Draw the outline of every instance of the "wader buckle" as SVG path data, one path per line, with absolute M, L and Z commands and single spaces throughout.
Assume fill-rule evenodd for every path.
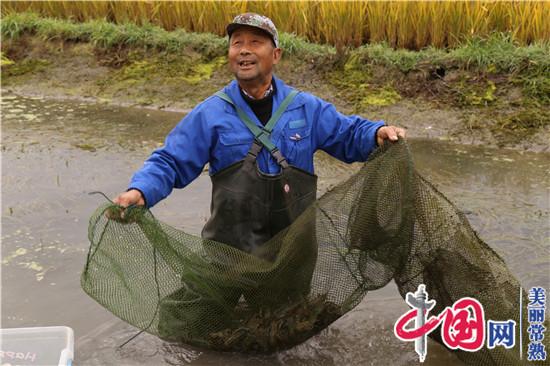
M 253 144 L 250 149 L 249 148 L 248 155 L 249 155 L 255 158 L 256 158 L 259 153 L 263 147 L 263 146 L 260 141 L 256 140 L 254 140 Z
M 286 168 L 288 167 L 288 163 L 286 159 L 282 154 L 278 148 L 275 148 L 275 150 L 271 151 L 271 155 L 274 157 L 277 162 L 282 168 Z

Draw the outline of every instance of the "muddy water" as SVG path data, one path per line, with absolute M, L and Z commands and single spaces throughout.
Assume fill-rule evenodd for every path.
M 181 114 L 64 102 L 56 102 L 5 95 L 2 101 L 2 327 L 66 325 L 75 330 L 76 365 L 190 364 L 195 365 L 357 365 L 382 364 L 403 365 L 417 360 L 412 344 L 398 342 L 392 334 L 393 322 L 407 308 L 393 284 L 368 294 L 366 300 L 319 335 L 291 350 L 268 356 L 217 353 L 167 344 L 147 334 L 140 336 L 121 349 L 117 347 L 137 331 L 117 319 L 85 295 L 79 285 L 79 277 L 85 261 L 87 246 L 87 219 L 104 198 L 88 195 L 90 191 L 101 190 L 111 197 L 124 189 L 132 173 L 181 118 Z M 410 140 L 418 169 L 465 212 L 481 237 L 503 256 L 524 287 L 550 284 L 550 206 L 548 168 L 550 164 L 550 154 L 523 153 L 455 145 L 437 141 Z M 185 190 L 175 191 L 170 198 L 158 204 L 153 210 L 158 218 L 197 235 L 208 216 L 210 185 L 208 176 L 204 173 Z M 350 174 L 350 167 L 321 154 L 315 157 L 321 191 L 336 184 Z M 459 360 L 431 341 L 426 365 L 461 365 Z

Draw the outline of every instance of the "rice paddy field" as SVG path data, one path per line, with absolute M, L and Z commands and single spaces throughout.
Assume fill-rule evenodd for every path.
M 157 25 L 169 31 L 180 28 L 190 32 L 207 32 L 224 36 L 225 26 L 236 14 L 249 11 L 264 14 L 272 19 L 281 31 L 295 34 L 315 43 L 329 43 L 338 49 L 347 46 L 359 46 L 363 44 L 384 42 L 393 47 L 405 48 L 417 50 L 429 46 L 440 47 L 454 47 L 473 35 L 487 36 L 495 32 L 509 33 L 514 40 L 523 45 L 550 39 L 550 3 L 546 1 L 452 1 L 442 2 L 406 1 L 165 1 L 2 1 L 2 14 L 29 11 L 52 17 L 70 19 L 80 22 L 98 19 L 103 19 L 117 23 L 131 22 L 140 25 L 147 23 Z

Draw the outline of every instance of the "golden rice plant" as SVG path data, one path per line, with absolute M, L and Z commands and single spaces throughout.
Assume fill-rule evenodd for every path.
M 525 44 L 538 40 L 550 40 L 550 2 L 546 1 L 381 1 L 308 1 L 304 0 L 290 1 L 240 1 L 2 1 L 2 15 L 11 12 L 34 11 L 43 15 L 82 21 L 100 18 L 119 23 L 128 21 L 140 24 L 146 21 L 159 25 L 168 30 L 179 28 L 195 32 L 210 32 L 223 36 L 227 23 L 237 14 L 248 11 L 262 13 L 272 18 L 281 31 L 294 33 L 315 42 L 330 43 L 338 48 L 372 42 L 386 42 L 392 46 L 419 49 L 430 45 L 438 47 L 452 47 L 471 35 L 486 36 L 494 32 L 509 32 L 516 41 Z

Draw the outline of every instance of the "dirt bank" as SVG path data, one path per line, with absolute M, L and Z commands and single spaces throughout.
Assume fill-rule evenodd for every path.
M 317 60 L 306 60 L 287 56 L 277 68 L 277 75 L 296 88 L 313 93 L 333 103 L 344 113 L 356 113 L 373 120 L 381 119 L 407 128 L 409 136 L 435 138 L 475 144 L 484 143 L 495 146 L 535 151 L 547 151 L 550 138 L 550 109 L 548 105 L 526 97 L 523 89 L 504 75 L 494 74 L 479 74 L 454 68 L 436 68 L 431 65 L 405 73 L 381 66 L 360 70 L 351 61 L 344 65 Z M 122 48 L 107 50 L 95 47 L 91 44 L 54 40 L 44 41 L 33 36 L 25 35 L 15 40 L 7 39 L 2 44 L 3 61 L 2 74 L 2 90 L 23 95 L 40 95 L 50 98 L 71 99 L 185 112 L 223 86 L 232 79 L 224 57 L 207 58 L 194 51 L 177 54 L 138 49 Z

